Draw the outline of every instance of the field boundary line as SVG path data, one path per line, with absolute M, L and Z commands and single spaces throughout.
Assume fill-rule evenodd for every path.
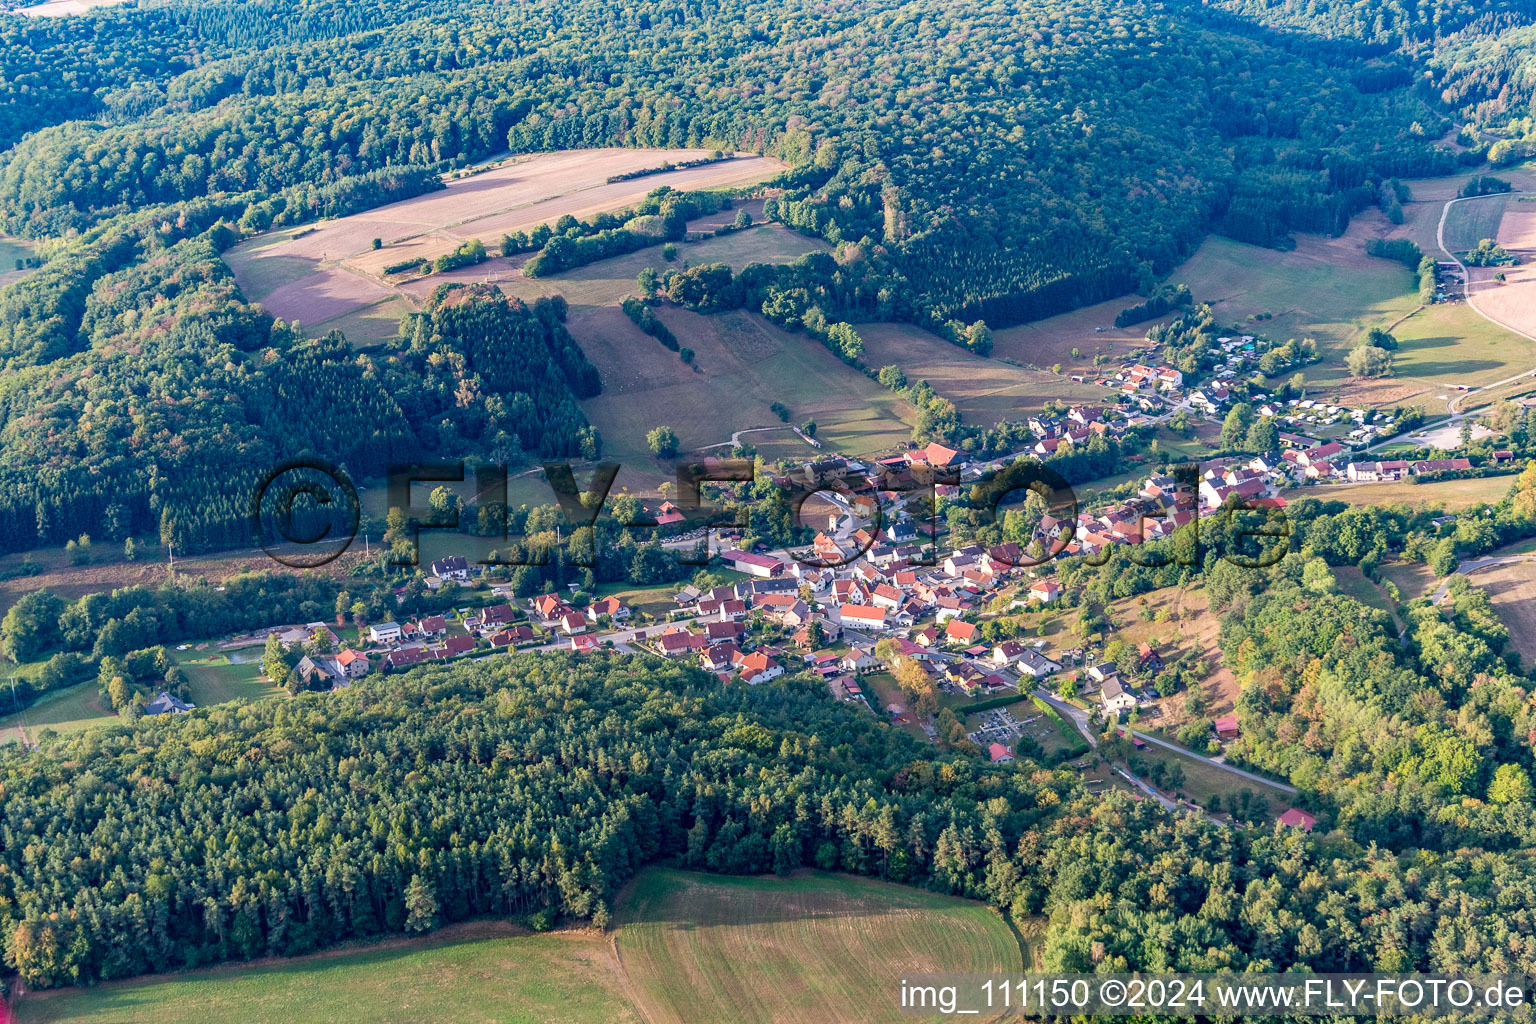
M 1470 268 L 1446 247 L 1444 235 L 1446 223 L 1451 207 L 1458 203 L 1485 198 L 1489 196 L 1466 196 L 1449 200 L 1444 205 L 1437 227 L 1437 244 L 1443 253 L 1461 269 L 1463 277 L 1464 293 L 1467 304 L 1472 310 L 1487 321 L 1536 343 L 1535 336 L 1501 321 L 1482 310 L 1474 300 Z M 1462 392 L 1451 399 L 1447 407 L 1452 419 L 1459 415 L 1466 415 L 1458 411 L 1462 401 L 1474 394 L 1507 385 L 1531 374 L 1531 369 L 1470 391 Z M 1532 194 L 1521 190 L 1513 190 L 1508 193 L 1496 193 L 1495 195 L 1519 196 Z

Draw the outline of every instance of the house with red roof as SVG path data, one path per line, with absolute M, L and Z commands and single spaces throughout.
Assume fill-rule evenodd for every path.
M 973 623 L 965 622 L 958 618 L 950 618 L 947 623 L 945 630 L 945 635 L 948 641 L 968 644 L 974 640 L 978 632 L 978 626 Z
M 1277 820 L 1281 826 L 1301 828 L 1304 832 L 1310 832 L 1319 820 L 1314 816 L 1297 808 L 1290 808 L 1280 815 Z

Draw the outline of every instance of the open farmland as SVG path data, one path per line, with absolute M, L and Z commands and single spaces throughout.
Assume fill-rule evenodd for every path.
M 1370 327 L 1388 325 L 1418 306 L 1414 276 L 1400 264 L 1364 255 L 1364 239 L 1374 233 L 1353 225 L 1350 232 L 1336 239 L 1313 235 L 1298 235 L 1296 248 L 1288 252 L 1254 246 L 1214 236 L 1206 239 L 1192 257 L 1170 274 L 1170 281 L 1188 284 L 1196 300 L 1209 303 L 1221 322 L 1242 325 L 1244 329 L 1282 342 L 1290 338 L 1314 337 L 1325 360 L 1305 369 L 1309 381 L 1327 386 L 1347 378 L 1343 356 Z M 1368 223 L 1371 212 L 1356 219 Z M 1267 320 L 1249 319 L 1267 313 Z
M 628 890 L 616 946 L 645 1018 L 657 1024 L 698 1021 L 859 1022 L 897 1019 L 894 995 L 899 977 L 906 972 L 1012 972 L 1024 969 L 1019 943 L 1003 920 L 983 905 L 874 881 L 821 874 L 801 874 L 792 879 L 717 877 L 655 869 L 642 875 Z
M 757 315 L 740 310 L 705 317 L 679 308 L 659 309 L 657 314 L 696 355 L 692 367 L 635 327 L 616 307 L 605 307 L 571 325 L 571 332 L 603 375 L 604 393 L 582 403 L 584 412 L 603 435 L 605 456 L 636 467 L 653 461 L 644 438 L 649 430 L 664 423 L 675 428 L 686 451 L 729 442 L 734 431 L 771 426 L 778 429 L 741 438 L 766 453 L 809 456 L 815 452 L 783 425 L 768 407 L 777 400 L 792 410 L 792 423 L 815 418 L 819 437 L 852 454 L 871 452 L 907 442 L 914 412 L 905 400 L 842 363 L 814 338 L 788 332 Z
M 1502 215 L 1495 224 L 1496 234 L 1481 236 L 1490 237 L 1521 261 L 1517 266 L 1469 268 L 1472 298 L 1481 312 L 1517 331 L 1536 337 L 1536 201 L 1525 201 L 1511 198 L 1503 207 Z M 1484 200 L 1453 205 L 1452 211 L 1484 206 Z M 1525 365 L 1536 365 L 1536 342 L 1529 342 L 1533 356 Z
M 635 1024 L 641 1019 L 623 996 L 619 968 L 606 941 L 594 931 L 534 935 L 497 922 L 481 922 L 448 928 L 424 940 L 399 939 L 286 960 L 276 959 L 155 978 L 29 995 L 15 1006 L 17 1024 L 128 1024 L 200 1024 L 210 1021 L 286 1024 L 380 1024 L 405 1020 L 451 1024 L 495 1021 L 516 1024 Z
M 1494 503 L 1502 499 L 1508 492 L 1513 480 L 1510 475 L 1458 480 L 1449 480 L 1420 484 L 1408 480 L 1392 482 L 1338 485 L 1308 490 L 1307 496 L 1343 501 L 1352 505 L 1373 506 L 1399 504 L 1430 507 L 1443 507 L 1452 512 L 1479 504 Z
M 503 234 L 552 223 L 565 213 L 580 217 L 631 206 L 655 188 L 706 189 L 749 183 L 770 178 L 782 165 L 771 159 L 749 155 L 699 167 L 675 170 L 612 183 L 606 180 L 613 175 L 704 157 L 704 150 L 593 149 L 519 157 L 472 175 L 452 179 L 445 189 L 331 221 L 319 227 L 276 231 L 232 249 L 226 256 L 244 293 L 281 317 L 315 327 L 374 306 L 397 292 L 383 280 L 385 267 L 411 258 L 433 259 L 475 238 L 494 248 Z M 374 238 L 382 240 L 382 249 L 371 249 Z
M 593 930 L 532 934 L 505 923 L 489 921 L 454 926 L 420 939 L 397 939 L 291 959 L 274 959 L 146 979 L 30 994 L 15 1004 L 17 1024 L 188 1024 L 237 1019 L 254 1024 L 381 1024 L 405 1020 L 436 1024 L 491 1021 L 513 1024 L 624 1024 L 695 1020 L 890 1021 L 896 980 L 903 971 L 1017 972 L 1023 967 L 1019 942 L 1004 921 L 984 905 L 866 879 L 809 873 L 786 878 L 735 878 L 653 869 L 640 874 L 621 898 L 619 925 L 610 935 Z
M 1029 323 L 994 331 L 993 357 L 1027 367 L 1047 368 L 1059 363 L 1065 371 L 1092 372 L 1093 357 L 1100 354 L 1117 359 L 1147 348 L 1146 332 L 1155 320 L 1124 328 L 1114 328 L 1114 320 L 1120 311 L 1144 300 L 1134 293 Z
M 1454 253 L 1463 253 L 1477 246 L 1482 239 L 1497 239 L 1502 218 L 1510 204 L 1511 196 L 1506 193 L 1466 199 L 1449 204 L 1444 216 L 1443 241 L 1445 248 Z
M 985 359 L 911 324 L 896 323 L 871 323 L 858 326 L 865 343 L 864 363 L 876 368 L 892 364 L 900 366 L 910 382 L 927 379 L 938 393 L 953 401 L 966 423 L 979 426 L 991 426 L 1002 420 L 1019 420 L 1039 411 L 1047 401 L 1103 402 L 1109 392 L 1092 384 L 1078 384 L 1046 370 L 1022 368 L 996 358 Z
M 1491 566 L 1478 570 L 1469 575 L 1469 579 L 1487 592 L 1501 620 L 1510 632 L 1512 645 L 1520 654 L 1527 669 L 1536 664 L 1536 564 L 1531 561 L 1520 561 Z

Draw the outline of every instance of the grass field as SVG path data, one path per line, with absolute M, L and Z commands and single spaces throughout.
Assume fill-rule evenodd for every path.
M 503 925 L 479 923 L 446 930 L 427 940 L 402 940 L 288 960 L 195 971 L 162 979 L 118 983 L 32 995 L 16 1005 L 17 1024 L 152 1024 L 206 1024 L 211 1021 L 284 1024 L 380 1024 L 403 1021 L 526 1024 L 591 1024 L 595 1022 L 634 1024 L 641 1019 L 620 993 L 619 969 L 606 942 L 596 933 L 527 934 Z
M 15 1007 L 17 1024 L 192 1024 L 238 1020 L 251 1024 L 390 1024 L 407 1021 L 431 1024 L 637 1024 L 641 1021 L 848 1022 L 896 1020 L 892 996 L 902 971 L 1016 972 L 1024 968 L 1020 940 L 1002 919 L 982 904 L 854 877 L 805 872 L 790 878 L 737 878 L 652 869 L 642 873 L 621 896 L 614 932 L 584 930 L 536 935 L 499 922 L 475 922 L 446 929 L 423 939 L 399 939 L 288 960 L 270 960 L 156 978 L 26 995 Z
M 1382 576 L 1396 585 L 1399 589 L 1401 600 L 1405 603 L 1432 592 L 1439 583 L 1428 566 L 1422 563 L 1404 562 L 1394 562 L 1381 565 Z
M 33 272 L 33 268 L 17 268 L 17 260 L 24 260 L 34 254 L 34 248 L 32 244 L 24 240 L 12 238 L 8 236 L 0 235 L 0 287 L 22 278 Z
M 225 654 L 215 652 L 194 650 L 176 653 L 175 657 L 188 678 L 190 701 L 199 707 L 240 699 L 259 699 L 280 692 L 271 684 L 261 680 L 260 660 L 233 664 Z M 248 653 L 259 654 L 261 647 L 251 647 Z
M 1192 257 L 1169 274 L 1170 281 L 1188 284 L 1196 300 L 1209 303 L 1222 322 L 1241 324 L 1247 329 L 1281 341 L 1294 337 L 1314 336 L 1323 351 L 1341 356 L 1369 328 L 1395 319 L 1417 306 L 1414 276 L 1402 265 L 1366 256 L 1360 240 L 1299 236 L 1296 250 L 1284 252 L 1211 236 L 1204 241 Z M 1306 369 L 1308 381 L 1328 379 L 1321 364 Z M 1271 313 L 1271 319 L 1249 322 L 1250 315 Z
M 1444 413 L 1451 383 L 1483 385 L 1536 365 L 1536 343 L 1487 321 L 1463 303 L 1448 303 L 1419 309 L 1415 276 L 1397 263 L 1364 255 L 1366 238 L 1398 233 L 1375 211 L 1367 211 L 1338 239 L 1299 235 L 1294 251 L 1282 252 L 1211 236 L 1169 279 L 1189 285 L 1197 300 L 1209 302 L 1222 320 L 1279 341 L 1309 336 L 1318 340 L 1323 360 L 1303 370 L 1310 385 L 1345 405 L 1389 406 L 1401 403 L 1420 405 L 1432 413 Z M 1349 349 L 1372 326 L 1390 327 L 1402 345 L 1395 355 L 1393 377 L 1359 382 L 1349 376 L 1344 360 Z M 1438 219 L 1441 203 L 1420 203 L 1417 214 Z M 1456 204 L 1452 211 L 1479 207 L 1480 202 Z M 1269 319 L 1249 319 L 1267 312 Z
M 1397 615 L 1397 608 L 1389 598 L 1387 593 L 1366 577 L 1358 567 L 1350 566 L 1340 566 L 1333 569 L 1340 591 L 1368 606 L 1384 611 L 1391 615 L 1399 630 L 1403 624 Z
M 864 363 L 875 368 L 892 364 L 902 367 L 909 381 L 928 380 L 938 392 L 953 401 L 966 423 L 989 427 L 1002 420 L 1020 420 L 1040 410 L 1048 400 L 1103 403 L 1109 392 L 1092 384 L 1079 384 L 1043 369 L 1029 369 L 996 359 L 982 358 L 913 325 L 894 323 L 871 323 L 858 326 L 865 343 Z
M 1319 488 L 1308 491 L 1307 496 L 1343 501 L 1352 505 L 1379 505 L 1398 504 L 1440 506 L 1452 511 L 1480 504 L 1497 502 L 1504 497 L 1513 482 L 1512 476 L 1505 475 L 1462 480 L 1451 480 L 1425 484 L 1416 484 L 1406 481 Z
M 1004 921 L 983 905 L 863 879 L 807 872 L 792 879 L 712 877 L 655 869 L 642 875 L 629 889 L 619 915 L 618 952 L 647 1020 L 654 1022 L 736 1021 L 829 1022 L 893 1021 L 901 1016 L 893 996 L 902 972 L 1009 972 L 1025 969 L 1019 943 Z
M 48 729 L 67 734 L 96 725 L 118 721 L 117 716 L 99 695 L 97 681 L 93 678 L 81 683 L 46 694 L 32 705 L 19 712 L 0 717 L 0 743 L 21 739 L 23 730 L 34 743 L 42 730 Z M 0 707 L 8 706 L 7 694 L 0 692 Z
M 1176 766 L 1183 772 L 1184 782 L 1174 789 L 1175 793 L 1189 798 L 1202 807 L 1208 807 L 1212 796 L 1220 797 L 1221 810 L 1227 811 L 1234 807 L 1232 800 L 1245 791 L 1251 794 L 1250 800 L 1261 798 L 1269 805 L 1268 819 L 1272 819 L 1287 806 L 1287 795 L 1282 791 L 1262 784 L 1252 783 L 1199 759 L 1188 757 L 1149 743 L 1131 757 L 1146 762 L 1159 762 L 1169 766 Z
M 1451 204 L 1445 214 L 1443 235 L 1445 245 L 1452 253 L 1461 253 L 1476 247 L 1482 239 L 1497 239 L 1501 220 L 1510 200 L 1509 194 L 1496 194 L 1458 202 Z

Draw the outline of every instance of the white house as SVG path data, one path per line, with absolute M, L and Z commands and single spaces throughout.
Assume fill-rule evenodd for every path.
M 1104 682 L 1101 692 L 1101 699 L 1107 713 L 1117 715 L 1122 712 L 1133 710 L 1136 705 L 1135 698 L 1126 690 L 1117 677 L 1111 677 Z
M 401 638 L 401 628 L 398 623 L 392 621 L 369 626 L 368 633 L 370 641 L 376 643 L 397 643 Z

